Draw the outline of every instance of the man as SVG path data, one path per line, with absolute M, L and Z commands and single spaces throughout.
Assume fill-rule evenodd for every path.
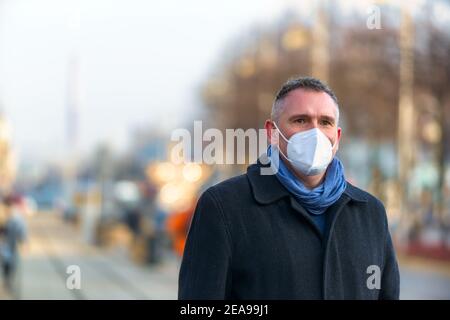
M 337 98 L 331 89 L 317 79 L 304 77 L 288 81 L 277 94 L 272 109 L 271 119 L 264 123 L 270 143 L 268 154 L 274 174 L 262 174 L 264 166 L 261 161 L 248 167 L 246 174 L 229 179 L 210 188 L 200 197 L 189 231 L 179 276 L 179 299 L 399 299 L 399 271 L 383 204 L 372 195 L 352 185 L 345 180 L 342 164 L 336 156 L 342 131 L 338 126 L 339 112 Z

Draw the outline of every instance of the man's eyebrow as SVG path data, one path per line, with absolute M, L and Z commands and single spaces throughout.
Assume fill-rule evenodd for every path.
M 298 118 L 311 118 L 313 117 L 309 114 L 296 114 L 291 116 L 287 119 L 291 121 Z M 334 124 L 336 121 L 334 117 L 325 115 L 322 115 L 318 117 L 320 118 L 318 119 L 322 120 L 326 120 Z
M 293 120 L 297 118 L 311 118 L 311 115 L 307 114 L 295 114 L 291 116 L 290 115 L 289 120 Z
M 321 118 L 319 119 L 330 121 L 328 122 L 335 123 L 335 118 L 330 116 L 323 115 L 319 117 Z

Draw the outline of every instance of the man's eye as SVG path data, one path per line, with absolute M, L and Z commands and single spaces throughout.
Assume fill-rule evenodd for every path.
M 306 122 L 306 120 L 301 118 L 302 119 L 298 119 L 295 121 L 302 124 Z
M 323 120 L 322 123 L 322 125 L 331 125 L 331 122 L 326 120 Z

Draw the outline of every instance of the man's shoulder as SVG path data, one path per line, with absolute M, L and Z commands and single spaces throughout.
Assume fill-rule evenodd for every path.
M 348 183 L 347 188 L 356 195 L 357 193 L 359 197 L 364 197 L 366 200 L 366 205 L 359 208 L 364 208 L 359 212 L 363 214 L 361 216 L 366 218 L 367 223 L 369 223 L 371 229 L 378 230 L 380 234 L 384 234 L 389 233 L 389 224 L 388 213 L 382 201 L 377 197 L 369 192 Z
M 208 188 L 208 190 L 212 192 L 221 194 L 221 193 L 239 190 L 242 191 L 248 189 L 249 189 L 249 185 L 247 175 L 245 174 L 241 174 L 236 176 L 235 176 L 219 182 Z
M 249 195 L 251 191 L 248 179 L 246 174 L 240 174 L 217 183 L 211 186 L 204 191 L 202 196 L 210 195 L 217 200 L 221 202 L 235 201 Z
M 375 205 L 383 209 L 384 209 L 384 206 L 382 201 L 374 195 L 365 190 L 362 189 L 358 187 L 347 181 L 347 193 L 354 199 L 366 202 L 370 205 Z

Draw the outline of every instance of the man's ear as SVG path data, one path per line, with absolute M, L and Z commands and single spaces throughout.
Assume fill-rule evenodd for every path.
M 266 134 L 270 145 L 272 141 L 272 128 L 273 130 L 272 120 L 268 119 L 265 122 L 264 128 L 266 129 Z
M 337 143 L 336 152 L 339 148 L 340 140 L 341 139 L 342 129 L 343 128 L 339 127 L 337 129 Z

